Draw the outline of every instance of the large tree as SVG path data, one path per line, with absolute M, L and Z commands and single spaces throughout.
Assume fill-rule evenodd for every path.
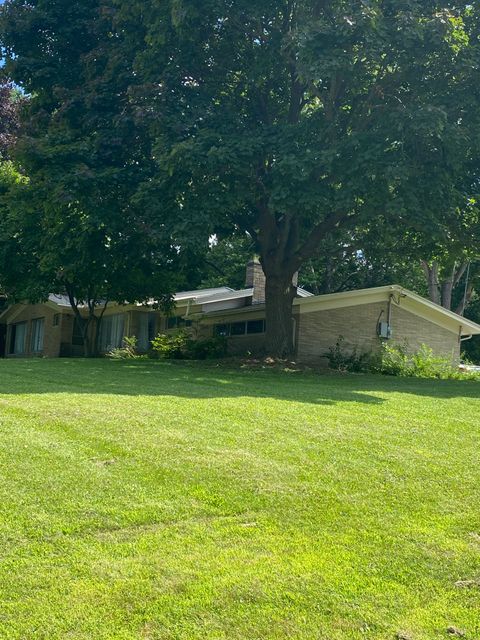
M 12 299 L 42 299 L 51 292 L 67 294 L 84 336 L 86 355 L 95 354 L 98 330 L 106 302 L 142 301 L 150 297 L 166 302 L 177 284 L 175 263 L 179 253 L 164 227 L 157 208 L 154 218 L 132 200 L 138 184 L 147 179 L 153 162 L 148 137 L 142 134 L 142 127 L 135 121 L 130 95 L 134 82 L 132 67 L 122 58 L 121 33 L 114 31 L 108 5 L 100 0 L 85 0 L 81 2 L 38 0 L 9 0 L 0 10 L 0 34 L 9 75 L 31 97 L 21 108 L 20 124 L 13 156 L 25 179 L 13 185 L 6 195 L 0 217 L 0 269 L 4 286 Z M 83 304 L 89 312 L 85 315 L 81 308 Z
M 0 158 L 4 160 L 8 159 L 10 150 L 14 143 L 19 125 L 19 110 L 23 99 L 21 95 L 5 77 L 3 80 L 0 74 Z
M 255 242 L 266 277 L 267 340 L 269 352 L 281 356 L 292 352 L 292 302 L 295 295 L 293 275 L 324 246 L 348 244 L 354 230 L 383 216 L 382 221 L 417 218 L 434 232 L 459 206 L 456 180 L 464 158 L 468 156 L 470 119 L 461 115 L 472 106 L 471 70 L 477 25 L 469 16 L 478 10 L 469 2 L 439 0 L 372 0 L 364 3 L 341 0 L 240 0 L 233 2 L 206 0 L 200 5 L 195 0 L 131 1 L 116 0 L 118 22 L 133 53 L 136 85 L 142 83 L 139 104 L 150 119 L 158 173 L 145 184 L 139 196 L 148 208 L 168 205 L 172 224 L 180 220 L 186 233 L 197 234 L 214 231 L 217 225 L 247 231 Z

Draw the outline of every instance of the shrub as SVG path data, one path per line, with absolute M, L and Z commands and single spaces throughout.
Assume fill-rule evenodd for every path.
M 189 356 L 193 359 L 215 359 L 225 357 L 227 350 L 227 341 L 225 337 L 221 336 L 215 336 L 215 337 L 193 340 L 189 344 Z
M 325 354 L 329 361 L 330 368 L 340 371 L 380 373 L 386 375 L 437 379 L 480 380 L 480 373 L 472 371 L 462 371 L 451 362 L 450 358 L 436 355 L 431 348 L 424 344 L 415 352 L 409 352 L 407 344 L 401 345 L 394 345 L 386 342 L 382 343 L 382 348 L 379 354 L 374 354 L 366 352 L 358 353 L 356 349 L 349 351 L 345 351 L 343 335 L 339 337 L 335 345 Z
M 392 345 L 384 343 L 382 349 L 380 372 L 387 375 L 393 375 L 407 377 L 443 379 L 467 379 L 480 380 L 480 375 L 475 372 L 464 372 L 451 362 L 450 358 L 436 355 L 431 348 L 424 344 L 422 344 L 418 351 L 411 353 L 408 352 L 406 345 Z
M 138 353 L 137 346 L 138 342 L 136 336 L 127 337 L 127 336 L 123 338 L 123 346 L 119 348 L 115 348 L 107 353 L 107 357 L 114 359 L 123 359 L 138 358 L 143 357 Z
M 170 359 L 184 359 L 189 350 L 189 343 L 192 339 L 188 333 L 184 331 L 179 332 L 170 334 L 158 334 L 151 343 L 151 349 L 154 356 L 159 358 Z
M 226 356 L 227 342 L 225 338 L 221 336 L 199 339 L 195 339 L 188 333 L 183 331 L 173 334 L 158 334 L 151 344 L 152 356 L 165 359 L 199 359 L 220 358 Z
M 344 345 L 344 336 L 339 336 L 334 346 L 329 349 L 325 356 L 328 359 L 330 368 L 338 371 L 349 372 L 365 372 L 373 370 L 378 364 L 374 355 L 370 352 L 360 352 L 355 348 L 351 351 L 346 351 Z

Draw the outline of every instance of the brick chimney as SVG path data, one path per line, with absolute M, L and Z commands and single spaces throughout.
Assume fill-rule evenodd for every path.
M 248 262 L 246 270 L 246 288 L 253 288 L 252 304 L 265 303 L 265 285 L 266 279 L 261 265 L 258 259 L 256 258 Z
M 245 288 L 253 288 L 252 303 L 253 304 L 265 303 L 265 291 L 266 279 L 260 262 L 257 257 L 247 263 L 246 274 L 246 281 Z M 296 288 L 298 285 L 298 272 L 296 272 L 291 281 Z

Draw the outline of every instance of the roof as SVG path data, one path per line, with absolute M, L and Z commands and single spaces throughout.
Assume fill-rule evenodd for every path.
M 297 296 L 303 298 L 308 297 L 312 297 L 315 295 L 314 294 L 306 290 L 301 287 L 297 287 Z
M 227 301 L 251 297 L 253 294 L 253 287 L 248 289 L 238 290 L 237 291 L 231 290 L 228 292 L 221 292 L 206 296 L 195 299 L 203 305 L 210 304 L 208 303 Z
M 230 293 L 234 293 L 234 290 L 230 288 L 225 286 L 226 287 L 210 288 L 187 291 L 178 292 L 174 294 L 174 300 L 177 302 L 185 300 L 195 300 L 214 295 Z
M 48 299 L 48 301 L 62 307 L 70 307 L 70 302 L 68 296 L 65 295 L 49 294 Z

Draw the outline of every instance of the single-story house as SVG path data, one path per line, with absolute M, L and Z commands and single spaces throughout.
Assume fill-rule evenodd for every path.
M 383 341 L 389 340 L 397 344 L 407 344 L 412 351 L 426 343 L 436 353 L 458 360 L 462 341 L 480 333 L 480 325 L 449 311 L 398 285 L 393 285 L 315 296 L 299 287 L 293 306 L 295 357 L 299 362 L 319 364 L 342 335 L 344 348 L 370 352 L 379 349 Z M 186 328 L 199 338 L 220 335 L 227 337 L 229 351 L 233 354 L 262 353 L 265 337 L 265 280 L 260 264 L 254 260 L 247 265 L 246 288 L 237 291 L 227 287 L 180 292 L 175 295 L 175 309 L 170 316 L 156 309 L 154 304 L 108 304 L 102 321 L 99 344 L 102 353 L 122 345 L 124 336 L 137 336 L 139 350 L 147 351 L 151 340 L 159 333 L 167 333 Z M 52 294 L 46 302 L 38 304 L 14 304 L 0 311 L 0 354 L 7 357 L 38 356 L 51 357 L 83 355 L 82 337 L 66 296 Z

